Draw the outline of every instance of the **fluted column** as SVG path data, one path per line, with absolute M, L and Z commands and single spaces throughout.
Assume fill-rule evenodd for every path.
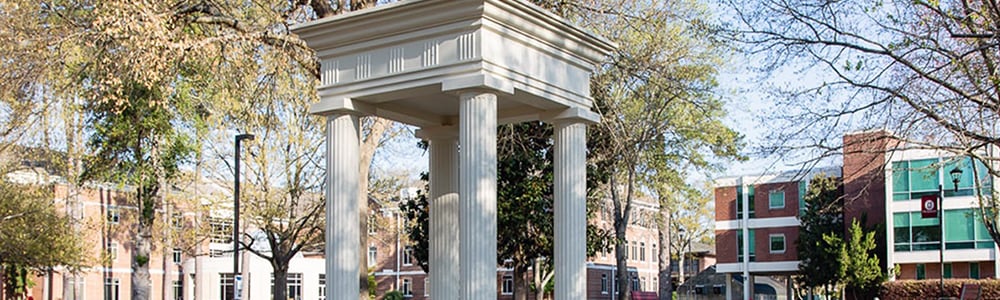
M 555 296 L 557 300 L 586 299 L 586 128 L 586 124 L 576 120 L 561 120 L 554 123 L 554 147 L 555 247 L 554 257 L 555 273 Z
M 458 205 L 459 199 L 458 192 L 459 164 L 457 139 L 458 129 L 454 127 L 438 127 L 418 130 L 418 136 L 429 141 L 429 150 L 430 160 L 429 165 L 430 197 L 429 240 L 430 294 L 432 300 L 446 300 L 459 299 L 459 248 Z
M 327 299 L 357 299 L 359 289 L 358 280 L 360 273 L 358 261 L 360 260 L 360 235 L 358 207 L 359 203 L 359 127 L 358 116 L 348 113 L 339 113 L 327 116 L 326 163 L 327 167 L 326 212 L 326 275 Z
M 496 270 L 497 248 L 496 244 L 497 224 L 496 187 L 497 171 L 496 152 L 497 96 L 490 92 L 464 92 L 460 94 L 459 123 L 459 143 L 461 148 L 459 152 L 459 208 L 461 299 L 472 300 L 483 300 L 496 299 Z

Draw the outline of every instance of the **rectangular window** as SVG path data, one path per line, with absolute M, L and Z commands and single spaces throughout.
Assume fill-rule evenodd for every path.
M 785 194 L 783 190 L 773 190 L 769 192 L 769 209 L 781 209 L 785 207 Z
M 120 300 L 119 293 L 120 279 L 111 277 L 106 277 L 104 287 L 104 300 Z
M 601 293 L 604 294 L 608 294 L 608 275 L 606 274 L 601 274 Z
M 368 248 L 368 252 L 367 261 L 369 267 L 375 266 L 377 261 L 377 247 L 373 245 Z
M 786 248 L 785 241 L 785 234 L 773 234 L 769 235 L 770 245 L 770 253 L 784 253 Z
M 107 211 L 107 215 L 108 221 L 111 224 L 119 224 L 120 220 L 120 208 L 116 206 L 109 206 Z
M 805 201 L 805 198 L 807 191 L 808 182 L 805 180 L 798 182 L 798 192 L 799 214 L 800 216 L 804 215 L 807 208 L 807 205 Z
M 501 290 L 501 294 L 504 295 L 512 295 L 514 290 L 513 285 L 513 276 L 509 275 L 504 275 Z
M 368 220 L 368 229 L 367 231 L 369 235 L 375 235 L 377 232 L 377 225 L 378 227 L 377 220 L 375 214 L 370 214 Z
M 753 186 L 748 186 L 748 204 L 749 218 L 755 218 L 755 198 L 754 194 L 755 192 Z M 737 217 L 741 219 L 743 218 L 742 210 L 743 210 L 743 187 L 737 187 L 737 194 L 736 205 Z
M 631 241 L 631 257 L 633 260 L 638 258 L 638 250 L 637 243 L 633 241 L 632 243 Z
M 180 280 L 174 280 L 172 281 L 173 289 L 173 298 L 176 300 L 183 300 L 183 282 Z
M 430 283 L 430 279 L 429 277 L 425 277 L 424 282 L 424 286 L 423 284 L 424 290 L 424 295 L 425 297 L 429 297 L 430 295 L 430 287 L 431 289 Z
M 107 246 L 108 256 L 111 261 L 115 261 L 118 257 L 118 250 L 119 244 L 115 241 L 110 241 Z
M 325 300 L 326 296 L 326 278 L 325 274 L 319 274 L 318 285 L 318 290 L 319 300 Z
M 171 214 L 171 226 L 175 229 L 181 229 L 184 224 L 183 215 L 180 213 L 176 213 L 176 212 Z
M 646 259 L 646 249 L 645 244 L 644 242 L 640 242 L 640 247 L 639 260 L 641 261 L 645 261 Z
M 657 255 L 658 251 L 657 244 L 654 243 L 651 248 L 651 259 L 654 261 L 658 261 L 658 257 Z
M 750 253 L 749 261 L 755 261 L 755 230 L 751 229 L 749 232 L 749 255 Z M 743 239 L 742 230 L 737 230 L 737 261 L 743 261 Z
M 402 264 L 405 266 L 409 266 L 413 264 L 413 247 L 411 246 L 405 246 L 404 249 L 402 259 Z
M 952 270 L 952 264 L 950 263 L 945 263 L 943 267 L 945 268 L 943 270 L 944 278 L 951 278 L 953 277 Z
M 403 279 L 402 278 L 402 282 L 401 291 L 405 297 L 412 297 L 412 283 L 411 279 L 407 278 Z
M 286 277 L 286 291 L 287 299 L 300 300 L 302 299 L 302 273 L 288 273 Z M 271 284 L 272 298 L 274 298 L 273 294 L 273 290 L 275 282 L 274 274 L 271 272 Z
M 232 220 L 224 218 L 216 218 L 212 217 L 214 218 L 209 218 L 209 223 L 211 228 L 210 243 L 231 243 L 233 231 L 232 230 Z
M 232 273 L 220 273 L 220 300 L 234 300 L 233 288 L 234 290 L 234 277 Z
M 71 275 L 64 275 L 64 290 L 63 295 L 64 299 L 69 300 L 83 300 L 84 296 L 85 278 L 81 276 L 79 277 Z
M 916 267 L 916 279 L 920 280 L 926 278 L 926 275 L 925 264 L 917 264 Z
M 978 262 L 970 262 L 969 265 L 969 278 L 975 279 L 979 279 L 980 277 L 980 267 Z
M 937 218 L 923 218 L 919 212 L 901 213 L 894 213 L 894 247 L 895 251 L 917 251 L 938 250 L 940 247 L 940 242 L 941 234 Z
M 173 263 L 178 264 L 180 264 L 182 260 L 182 250 L 178 248 L 174 248 L 173 251 L 172 259 Z

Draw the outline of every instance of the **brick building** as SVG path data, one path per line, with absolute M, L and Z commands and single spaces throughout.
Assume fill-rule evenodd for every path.
M 885 270 L 896 270 L 887 274 L 894 279 L 961 278 L 997 278 L 997 249 L 977 213 L 978 204 L 974 195 L 973 165 L 968 158 L 957 158 L 939 151 L 909 148 L 904 144 L 892 139 L 882 130 L 845 134 L 842 166 L 814 170 L 808 173 L 784 172 L 720 178 L 715 181 L 717 270 L 741 285 L 742 279 L 748 275 L 751 281 L 761 278 L 787 277 L 797 272 L 799 262 L 796 252 L 800 212 L 804 209 L 803 197 L 809 180 L 820 173 L 843 179 L 845 225 L 859 219 L 866 228 L 876 228 L 876 252 Z M 939 228 L 938 218 L 921 218 L 921 196 L 943 194 L 943 226 Z M 980 187 L 988 193 L 996 180 L 982 175 Z M 939 257 L 942 236 L 944 240 L 943 267 Z M 962 171 L 955 184 L 950 173 Z M 744 247 L 743 236 L 749 236 L 749 244 Z M 980 164 L 977 174 L 985 174 Z

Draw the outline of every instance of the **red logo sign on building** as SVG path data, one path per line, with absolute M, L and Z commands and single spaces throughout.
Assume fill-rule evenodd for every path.
M 921 206 L 922 218 L 936 218 L 938 210 L 938 195 L 929 195 L 921 197 Z

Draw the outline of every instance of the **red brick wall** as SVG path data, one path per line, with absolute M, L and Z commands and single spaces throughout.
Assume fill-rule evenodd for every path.
M 738 249 L 737 248 L 737 235 L 735 230 L 716 230 L 716 238 L 715 242 L 716 246 L 717 260 L 718 263 L 733 263 L 737 262 Z
M 733 187 L 719 187 L 715 189 L 715 198 L 716 220 L 736 220 L 737 218 L 736 199 L 737 189 L 734 185 Z
M 886 210 L 886 181 L 884 172 L 887 161 L 886 150 L 896 145 L 897 141 L 891 139 L 887 131 L 873 131 L 846 135 L 843 139 L 844 147 L 843 172 L 845 230 L 855 220 L 866 220 L 864 227 L 876 229 L 876 247 L 875 251 L 882 263 L 883 271 L 892 266 L 887 266 L 887 247 L 885 238 Z
M 755 252 L 756 262 L 792 261 L 797 260 L 796 242 L 798 237 L 798 227 L 780 227 L 776 228 L 767 228 L 755 229 Z M 771 234 L 784 234 L 785 238 L 785 251 L 782 253 L 770 253 L 770 240 L 769 238 Z
M 755 218 L 763 218 L 784 217 L 797 216 L 799 207 L 798 201 L 799 197 L 798 182 L 769 183 L 756 186 L 754 190 L 755 201 Z M 769 204 L 769 196 L 770 192 L 776 190 L 780 190 L 784 192 L 785 204 L 783 208 L 770 209 Z

